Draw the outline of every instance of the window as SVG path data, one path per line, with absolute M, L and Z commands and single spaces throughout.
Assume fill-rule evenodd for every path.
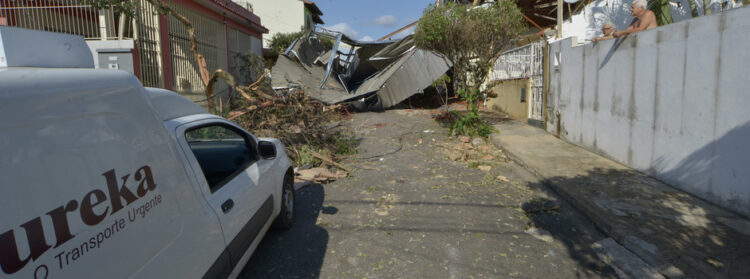
M 526 87 L 522 87 L 521 89 L 520 96 L 520 101 L 521 103 L 525 103 L 526 101 Z
M 230 126 L 220 125 L 215 124 L 191 129 L 185 132 L 185 137 L 189 146 L 200 166 L 212 193 L 216 192 L 221 187 L 257 160 L 257 154 L 254 149 L 254 145 L 248 135 Z

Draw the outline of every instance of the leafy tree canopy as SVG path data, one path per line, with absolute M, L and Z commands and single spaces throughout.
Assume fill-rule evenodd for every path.
M 429 5 L 425 10 L 417 25 L 415 32 L 415 46 L 441 54 L 453 62 L 454 71 L 454 90 L 467 102 L 467 114 L 460 116 L 453 128 L 454 132 L 466 134 L 478 134 L 485 137 L 489 133 L 485 123 L 479 119 L 477 103 L 482 95 L 479 91 L 479 85 L 485 79 L 498 55 L 525 29 L 520 9 L 510 0 L 501 0 L 496 3 L 487 7 L 470 6 L 449 2 L 437 6 Z
M 303 34 L 302 30 L 297 32 L 289 33 L 277 33 L 272 36 L 270 43 L 270 47 L 274 53 L 280 53 L 290 46 L 294 40 L 299 39 Z

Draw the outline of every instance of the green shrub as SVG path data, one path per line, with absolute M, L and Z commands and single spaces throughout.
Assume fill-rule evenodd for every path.
M 270 44 L 270 48 L 276 53 L 281 53 L 287 49 L 295 40 L 299 38 L 304 34 L 301 30 L 297 32 L 289 33 L 280 33 L 274 34 L 271 40 Z

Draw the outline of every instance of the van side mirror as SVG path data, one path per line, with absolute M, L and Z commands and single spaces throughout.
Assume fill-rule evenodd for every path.
M 266 141 L 259 141 L 258 144 L 259 155 L 264 159 L 274 159 L 276 156 L 276 150 L 275 146 L 272 142 Z

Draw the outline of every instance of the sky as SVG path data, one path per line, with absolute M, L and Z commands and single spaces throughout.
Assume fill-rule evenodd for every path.
M 341 32 L 354 39 L 365 41 L 378 39 L 417 20 L 421 17 L 423 10 L 435 0 L 313 0 L 323 13 L 322 20 L 326 23 L 320 26 L 327 29 Z M 413 27 L 393 37 L 399 38 L 413 32 Z

